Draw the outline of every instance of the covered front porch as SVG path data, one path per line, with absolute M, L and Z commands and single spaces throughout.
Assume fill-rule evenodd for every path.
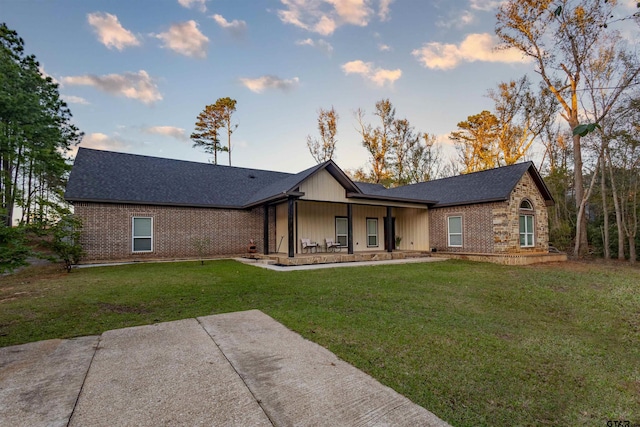
M 274 247 L 265 247 L 264 255 L 278 259 L 278 265 L 300 265 L 296 258 L 313 258 L 312 263 L 340 262 L 382 259 L 399 259 L 403 252 L 429 252 L 429 220 L 427 207 L 423 205 L 397 205 L 366 203 L 346 203 L 304 200 L 291 197 L 285 202 L 275 205 L 275 209 L 264 209 L 276 214 L 274 219 L 265 218 L 265 239 L 275 243 Z M 302 240 L 312 242 L 311 248 L 304 245 Z M 331 248 L 329 242 L 335 242 L 339 247 Z M 293 260 L 285 261 L 280 258 L 288 258 Z

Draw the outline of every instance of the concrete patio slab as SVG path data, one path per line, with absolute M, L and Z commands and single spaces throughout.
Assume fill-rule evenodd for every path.
M 194 318 L 178 321 L 110 331 L 103 334 L 71 421 L 70 426 L 172 426 L 176 425 L 257 426 L 271 426 L 270 422 L 247 388 L 215 344 Z
M 16 427 L 23 426 L 67 426 L 74 409 L 81 388 L 92 360 L 99 339 L 98 335 L 67 340 L 49 340 L 9 347 L 0 348 L 0 425 Z
M 293 332 L 258 310 L 246 311 L 198 318 L 243 379 L 275 425 L 284 426 L 442 426 L 448 425 L 431 413 L 388 387 L 384 386 L 368 375 L 336 357 L 333 353 Z

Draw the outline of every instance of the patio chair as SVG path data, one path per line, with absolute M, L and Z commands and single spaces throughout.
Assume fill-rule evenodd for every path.
M 310 239 L 306 238 L 301 238 L 301 244 L 302 252 L 305 253 L 313 253 L 317 252 L 317 250 L 318 244 L 315 242 L 311 242 Z
M 341 247 L 340 243 L 334 241 L 333 238 L 325 238 L 326 248 L 327 252 L 333 252 L 338 251 L 338 253 L 341 249 Z

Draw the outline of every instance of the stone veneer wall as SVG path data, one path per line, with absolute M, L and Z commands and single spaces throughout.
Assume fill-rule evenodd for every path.
M 544 200 L 530 175 L 526 173 L 513 190 L 508 201 L 430 209 L 430 246 L 440 252 L 469 253 L 509 253 L 548 252 L 549 241 L 548 218 L 547 208 Z M 535 228 L 534 241 L 535 246 L 530 248 L 521 248 L 519 242 L 519 226 L 520 204 L 524 198 L 529 200 L 533 206 L 534 224 Z M 448 247 L 447 230 L 447 216 L 462 216 L 463 232 L 463 247 Z
M 522 178 L 511 193 L 508 203 L 495 209 L 493 213 L 493 223 L 495 230 L 495 252 L 503 253 L 548 252 L 549 246 L 549 232 L 547 207 L 544 200 L 531 176 L 527 173 Z M 520 204 L 525 199 L 530 201 L 533 207 L 534 223 L 534 247 L 526 248 L 520 247 L 519 238 L 519 226 Z M 522 211 L 522 213 L 531 214 L 531 211 Z
M 76 202 L 74 206 L 74 213 L 82 222 L 83 226 L 81 243 L 85 252 L 84 260 L 112 260 L 196 257 L 200 256 L 197 246 L 198 241 L 209 241 L 204 251 L 204 256 L 233 255 L 247 253 L 248 241 L 254 238 L 259 252 L 263 252 L 264 235 L 263 230 L 264 219 L 262 207 L 249 210 L 243 210 L 122 204 Z M 133 216 L 153 217 L 153 251 L 146 253 L 132 253 L 132 220 Z M 270 239 L 269 246 L 272 251 L 275 247 L 275 210 L 270 208 Z

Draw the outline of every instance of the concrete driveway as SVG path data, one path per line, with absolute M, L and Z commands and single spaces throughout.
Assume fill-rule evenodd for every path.
M 340 359 L 328 350 L 301 337 L 260 311 L 253 310 L 109 331 L 101 335 L 67 340 L 51 340 L 10 347 L 0 348 L 0 426 L 174 426 L 178 425 L 243 426 L 448 426 L 433 414 Z

